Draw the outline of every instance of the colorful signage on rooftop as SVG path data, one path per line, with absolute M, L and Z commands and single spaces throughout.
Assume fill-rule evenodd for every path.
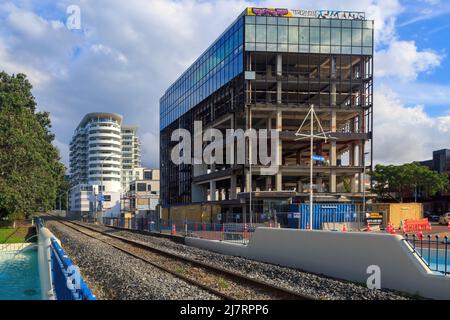
M 363 12 L 342 11 L 324 10 L 296 10 L 277 8 L 257 8 L 251 7 L 247 9 L 247 15 L 252 16 L 262 16 L 285 17 L 304 17 L 308 18 L 331 19 L 361 20 L 365 20 L 365 13 Z

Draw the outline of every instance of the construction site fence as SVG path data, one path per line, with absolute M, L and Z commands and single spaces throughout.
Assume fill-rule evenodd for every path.
M 146 218 L 117 218 L 105 217 L 102 224 L 109 226 L 141 231 L 162 233 L 176 236 L 191 237 L 212 240 L 225 241 L 246 244 L 249 240 L 258 226 L 267 226 L 263 224 L 224 223 L 212 223 L 188 221 L 166 220 L 161 220 L 157 221 Z
M 238 219 L 233 220 L 237 222 L 230 222 L 230 216 L 225 213 L 220 215 L 223 221 L 203 222 L 175 219 L 161 220 L 163 219 L 153 219 L 142 217 L 125 218 L 113 217 L 103 217 L 103 224 L 110 226 L 149 232 L 154 232 L 186 237 L 191 237 L 211 240 L 226 241 L 247 244 L 257 227 L 305 229 L 309 229 L 309 221 L 310 217 L 309 212 L 280 212 L 278 213 L 254 213 L 251 217 L 247 216 L 245 222 L 242 222 L 242 216 Z M 323 230 L 346 231 L 363 231 L 367 229 L 368 224 L 372 224 L 374 228 L 381 225 L 381 221 L 376 219 L 370 219 L 370 215 L 365 212 L 350 211 L 338 212 L 314 211 L 313 214 L 313 229 Z

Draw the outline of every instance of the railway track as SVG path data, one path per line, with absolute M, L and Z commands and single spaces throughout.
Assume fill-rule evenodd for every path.
M 92 226 L 88 226 L 77 222 L 65 220 L 52 216 L 55 221 L 89 237 L 95 239 L 111 246 L 133 257 L 141 260 L 153 266 L 185 281 L 191 284 L 201 288 L 225 300 L 275 300 L 279 299 L 288 300 L 314 300 L 314 297 L 297 292 L 258 280 L 246 276 L 208 263 L 196 260 L 164 250 L 150 246 L 149 244 L 99 230 Z

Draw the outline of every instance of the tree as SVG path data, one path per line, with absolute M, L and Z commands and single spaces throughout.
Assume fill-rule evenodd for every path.
M 405 194 L 415 194 L 419 189 L 424 191 L 429 196 L 433 196 L 439 192 L 443 192 L 449 189 L 450 186 L 447 175 L 439 173 L 417 163 L 410 163 L 397 166 L 391 165 L 376 165 L 374 171 L 370 174 L 375 182 L 372 191 L 382 198 L 393 197 L 393 194 L 397 195 L 401 203 Z
M 41 209 L 48 210 L 52 208 L 55 202 L 57 190 L 61 183 L 65 170 L 64 166 L 60 163 L 59 152 L 52 144 L 55 136 L 50 132 L 51 124 L 48 112 L 36 112 L 36 102 L 31 92 L 32 87 L 24 74 L 10 75 L 0 71 L 0 217 L 17 218 L 29 217 L 32 213 Z

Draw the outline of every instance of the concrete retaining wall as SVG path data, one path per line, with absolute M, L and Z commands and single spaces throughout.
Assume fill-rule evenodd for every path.
M 54 236 L 47 228 L 43 227 L 39 229 L 38 238 L 38 256 L 39 272 L 41 291 L 41 300 L 55 300 L 55 295 L 53 289 L 52 277 L 51 264 L 51 254 L 50 252 L 51 240 Z
M 247 246 L 217 241 L 190 238 L 186 238 L 186 244 L 230 255 L 240 256 L 255 260 L 296 268 L 315 273 L 366 284 L 368 277 L 367 268 L 372 265 L 379 266 L 381 271 L 381 287 L 397 290 L 429 298 L 440 299 L 450 299 L 450 276 L 445 276 L 432 272 L 412 251 L 409 245 L 398 235 L 352 232 L 345 233 L 339 232 L 286 229 L 257 228 L 255 233 Z

